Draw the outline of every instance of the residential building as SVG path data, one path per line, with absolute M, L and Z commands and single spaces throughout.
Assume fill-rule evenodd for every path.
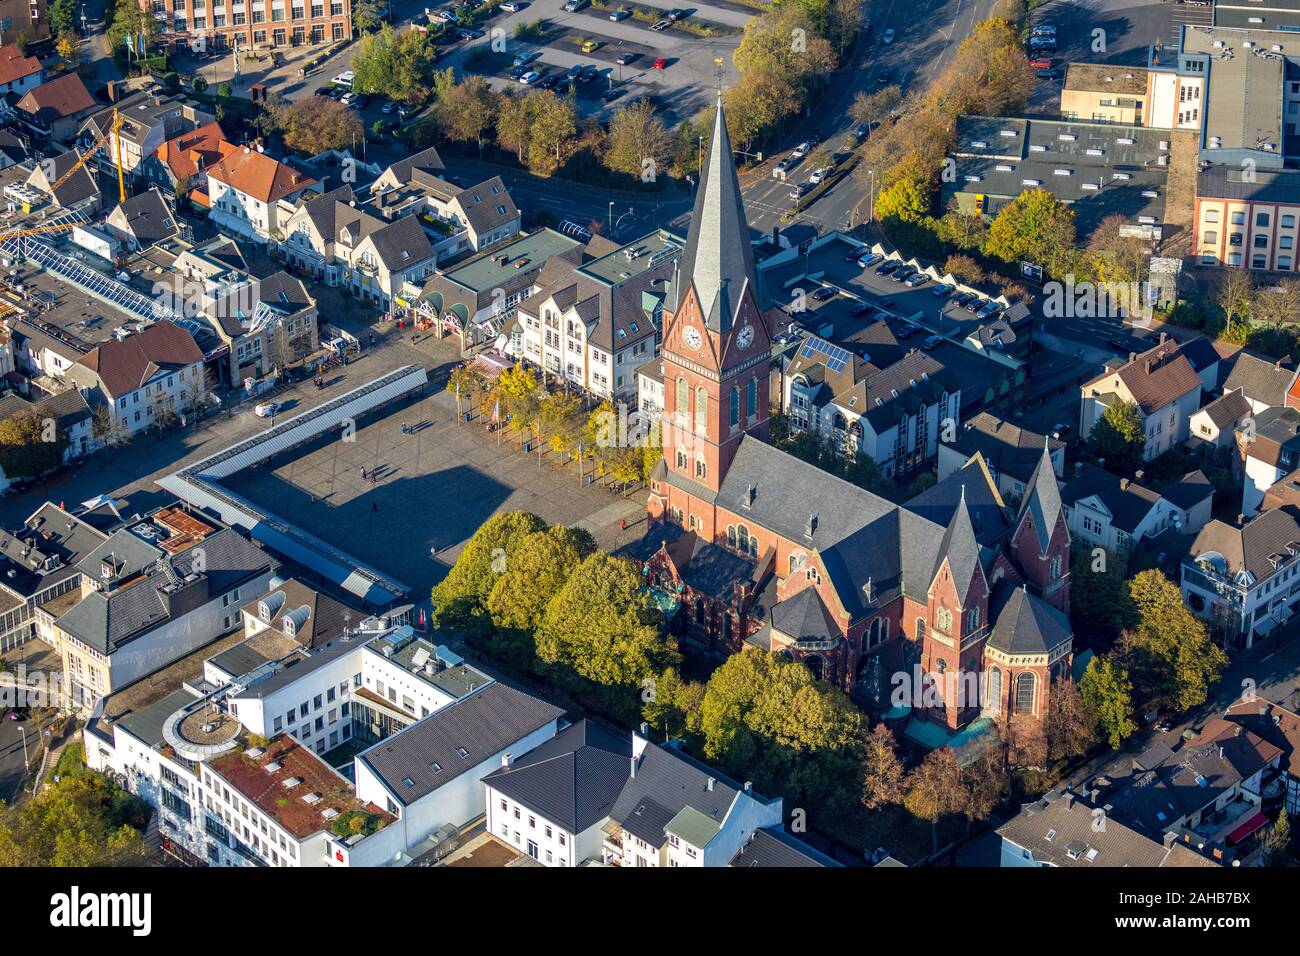
M 38 628 L 39 610 L 71 592 L 73 599 L 80 598 L 81 578 L 77 565 L 107 539 L 105 534 L 77 516 L 48 501 L 30 515 L 14 533 L 0 530 L 0 616 L 0 652 L 8 651 L 36 636 L 49 641 L 49 631 Z
M 705 160 L 690 231 L 667 293 L 662 347 L 666 399 L 664 459 L 650 478 L 649 529 L 632 553 L 647 565 L 647 582 L 681 612 L 683 636 L 691 652 L 721 658 L 755 643 L 787 652 L 815 674 L 865 701 L 880 703 L 880 675 L 919 666 L 926 674 L 966 673 L 986 682 L 987 695 L 949 686 L 940 706 L 913 709 L 909 728 L 938 747 L 988 713 L 974 733 L 1014 718 L 1032 728 L 1046 712 L 1053 679 L 1068 672 L 1073 640 L 1068 620 L 1069 535 L 1052 462 L 1045 450 L 1017 512 L 1006 508 L 986 470 L 977 463 L 902 508 L 767 444 L 768 408 L 762 401 L 748 407 L 736 400 L 767 379 L 775 331 L 757 305 L 757 281 L 737 176 L 720 107 Z
M 174 35 L 192 50 L 224 50 L 237 48 L 250 51 L 336 43 L 353 37 L 351 0 L 303 0 L 286 5 L 282 0 L 250 0 L 247 9 L 232 7 L 227 11 L 222 3 L 209 10 L 203 0 L 140 0 L 141 8 L 152 12 L 164 27 L 164 32 Z
M 1102 547 L 1116 555 L 1127 556 L 1142 539 L 1155 537 L 1168 527 L 1185 534 L 1196 534 L 1210 519 L 1213 489 L 1206 477 L 1199 470 L 1190 473 L 1167 489 L 1184 507 L 1177 506 L 1161 494 L 1140 484 L 1143 474 L 1139 469 L 1134 480 L 1119 477 L 1095 465 L 1077 461 L 1073 475 L 1063 485 L 1061 494 L 1072 539 L 1087 548 Z
M 210 204 L 207 189 L 207 170 L 240 148 L 226 141 L 219 123 L 211 122 L 168 139 L 159 146 L 153 154 L 142 159 L 138 171 L 143 180 L 159 188 L 171 199 L 188 198 L 196 205 L 206 209 Z
M 93 216 L 98 211 L 102 200 L 100 188 L 93 174 L 86 165 L 76 166 L 80 158 L 74 150 L 68 150 L 52 157 L 46 162 L 35 164 L 24 185 L 49 201 L 52 206 L 68 209 L 76 209 Z
M 1142 456 L 1143 460 L 1150 460 L 1179 445 L 1189 437 L 1191 416 L 1200 408 L 1201 379 L 1175 341 L 1165 340 L 1144 353 L 1131 353 L 1126 363 L 1117 362 L 1081 387 L 1082 400 L 1080 437 L 1086 440 L 1108 407 L 1121 402 L 1136 405 L 1141 415 L 1146 441 Z
M 522 329 L 522 356 L 528 362 L 597 397 L 635 405 L 638 369 L 655 360 L 662 321 L 663 291 L 681 247 L 663 232 L 647 235 L 566 270 L 557 264 L 558 277 L 535 291 L 515 309 Z
M 160 320 L 143 331 L 95 347 L 66 369 L 65 377 L 79 388 L 94 408 L 102 401 L 109 409 L 115 431 L 121 436 L 129 436 L 153 425 L 164 425 L 195 407 L 205 393 L 204 355 L 189 332 L 169 320 Z
M 562 711 L 552 705 L 499 682 L 491 682 L 405 728 L 359 754 L 354 763 L 357 798 L 382 807 L 398 817 L 396 825 L 407 848 L 416 846 L 444 825 L 460 826 L 486 811 L 483 778 L 502 765 L 505 754 L 525 753 L 556 735 Z
M 1267 409 L 1246 422 L 1245 427 L 1238 432 L 1238 445 L 1243 481 L 1242 514 L 1252 515 L 1259 511 L 1265 495 L 1272 486 L 1300 465 L 1300 411 L 1290 408 L 1275 407 Z
M 685 754 L 671 743 L 657 746 L 637 733 L 633 735 L 629 777 L 609 812 L 610 821 L 605 830 L 603 850 L 605 863 L 626 867 L 726 867 L 742 851 L 756 830 L 782 827 L 782 801 L 780 797 L 768 799 L 755 794 L 750 785 L 733 782 Z
M 1238 700 L 1228 707 L 1223 715 L 1226 720 L 1239 725 L 1281 750 L 1277 777 L 1269 779 L 1267 772 L 1261 782 L 1265 799 L 1280 798 L 1283 807 L 1291 817 L 1300 811 L 1300 715 L 1278 703 L 1259 698 Z
M 575 867 L 591 860 L 600 860 L 611 809 L 630 778 L 632 744 L 628 738 L 586 719 L 568 727 L 526 754 L 504 756 L 500 767 L 485 775 L 486 830 L 495 837 L 546 866 Z
M 114 532 L 76 566 L 81 575 L 80 598 L 53 620 L 53 645 L 61 656 L 73 707 L 91 709 L 98 699 L 143 678 L 239 626 L 239 602 L 266 591 L 279 564 L 257 546 L 228 528 L 221 528 L 172 506 L 157 510 L 138 523 Z
M 67 444 L 63 454 L 63 464 L 85 456 L 98 447 L 98 442 L 93 433 L 92 412 L 81 393 L 75 389 L 69 389 L 54 395 L 40 398 L 32 403 L 13 392 L 0 398 L 0 419 L 5 419 L 13 415 L 23 413 L 33 413 L 42 418 L 56 423 L 59 431 L 67 436 Z
M 159 190 L 152 188 L 128 198 L 113 209 L 108 216 L 105 223 L 106 231 L 119 240 L 127 252 L 137 252 L 176 237 L 180 234 L 180 227 L 173 211 Z
M 300 279 L 281 271 L 261 279 L 248 279 L 247 284 L 217 292 L 208 317 L 220 340 L 229 347 L 229 382 L 237 384 L 261 377 L 305 358 L 319 348 L 319 318 L 316 302 Z M 227 381 L 224 362 L 220 379 Z
M 1258 414 L 1272 407 L 1281 407 L 1287 404 L 1286 396 L 1297 375 L 1296 362 L 1288 357 L 1276 359 L 1261 356 L 1242 350 L 1221 362 L 1222 390 L 1225 395 L 1231 392 L 1239 392 L 1249 403 L 1253 412 Z
M 1004 500 L 1017 502 L 1021 499 L 1039 461 L 1044 447 L 1048 448 L 1054 473 L 1059 479 L 1063 474 L 1065 443 L 1057 439 L 1035 432 L 988 412 L 981 412 L 963 422 L 952 441 L 941 441 L 938 447 L 937 478 L 942 481 L 959 471 L 977 454 L 981 455 Z
M 1255 413 L 1251 403 L 1240 388 L 1228 392 L 1201 408 L 1192 415 L 1189 425 L 1190 437 L 1210 445 L 1215 449 L 1234 448 L 1236 444 L 1236 433 Z
M 1300 548 L 1300 524 L 1288 508 L 1265 511 L 1238 526 L 1212 519 L 1196 536 L 1189 558 L 1181 564 L 1181 588 L 1184 600 L 1193 613 L 1211 623 L 1215 630 L 1225 633 L 1235 647 L 1250 648 L 1256 638 L 1268 634 L 1292 617 L 1300 592 L 1300 561 L 1295 560 Z
M 12 94 L 19 97 L 44 82 L 45 74 L 37 57 L 24 55 L 15 42 L 0 46 L 0 98 Z M 1 11 L 5 4 L 0 4 Z
M 216 121 L 215 116 L 181 94 L 163 95 L 156 87 L 128 95 L 110 107 L 104 108 L 84 121 L 79 136 L 80 146 L 85 149 L 98 142 L 94 157 L 102 182 L 116 182 L 119 165 L 127 181 L 133 184 L 142 178 L 141 163 L 155 155 L 164 142 Z M 122 121 L 114 134 L 113 129 L 116 117 Z
M 0 22 L 7 24 L 5 31 L 8 36 L 10 28 L 14 31 L 11 35 L 17 37 L 25 36 L 33 41 L 44 39 L 50 35 L 50 27 L 47 12 L 47 0 L 0 0 Z
M 1090 806 L 1087 801 L 1065 788 L 1052 791 L 1035 801 L 1023 805 L 1020 812 L 998 828 L 997 833 L 1002 838 L 1000 862 L 1001 867 L 1058 867 L 1082 869 L 1118 867 L 1155 868 L 1224 865 L 1231 859 L 1216 847 L 1208 857 L 1198 852 L 1172 827 L 1157 840 L 1147 836 L 1118 820 L 1111 819 L 1102 808 Z
M 42 83 L 26 92 L 14 106 L 16 119 L 36 138 L 70 145 L 77 137 L 84 119 L 102 106 L 92 98 L 78 72 L 72 71 Z
M 308 193 L 319 193 L 322 187 L 316 180 L 250 146 L 246 146 L 225 156 L 207 171 L 210 203 L 208 217 L 218 229 L 263 243 L 283 241 L 289 219 Z

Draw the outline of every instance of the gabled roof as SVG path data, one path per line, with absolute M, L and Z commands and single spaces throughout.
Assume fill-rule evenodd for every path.
M 385 172 L 391 172 L 399 183 L 404 183 L 410 180 L 414 170 L 422 170 L 432 173 L 442 171 L 445 167 L 437 151 L 433 146 L 422 151 L 397 161 L 390 166 Z
M 82 356 L 78 363 L 95 372 L 108 395 L 113 398 L 128 394 L 143 385 L 160 371 L 180 369 L 203 361 L 203 353 L 189 332 L 169 320 L 162 320 L 144 330 L 119 341 L 106 342 Z
M 1252 406 L 1240 388 L 1226 394 L 1204 406 L 1201 411 L 1209 416 L 1215 426 L 1222 430 L 1234 426 L 1242 419 L 1252 413 Z
M 53 193 L 55 201 L 61 206 L 67 207 L 74 205 L 99 193 L 99 187 L 88 167 L 83 165 L 69 176 Z M 44 166 L 38 166 L 28 178 L 27 182 L 48 193 L 48 188 L 73 169 L 79 158 L 75 152 L 70 150 L 52 157 L 48 172 Z
M 37 57 L 23 55 L 16 43 L 11 43 L 0 46 L 0 85 L 5 85 L 17 82 L 41 71 L 41 65 Z
M 1273 509 L 1261 513 L 1239 528 L 1216 519 L 1208 522 L 1196 537 L 1191 550 L 1192 560 L 1197 561 L 1204 555 L 1215 553 L 1223 557 L 1226 567 L 1218 570 L 1233 578 L 1244 570 L 1258 582 L 1273 574 L 1276 569 L 1273 559 L 1290 556 L 1292 546 L 1300 550 L 1300 524 L 1288 509 Z
M 548 703 L 499 682 L 492 682 L 369 748 L 357 757 L 381 780 L 397 801 L 408 806 L 447 784 L 562 716 L 564 712 Z
M 631 743 L 629 738 L 615 733 L 585 718 L 524 755 L 513 758 L 512 763 L 494 770 L 484 778 L 484 783 L 573 834 L 579 834 L 606 818 L 629 776 L 631 768 Z
M 793 596 L 774 605 L 771 612 L 771 627 L 796 641 L 826 641 L 840 636 L 840 631 L 814 586 L 807 586 Z
M 480 235 L 502 226 L 519 217 L 520 213 L 501 178 L 496 176 L 456 193 L 455 199 L 472 229 Z
M 1173 340 L 1168 340 L 1139 355 L 1116 370 L 1119 377 L 1144 414 L 1149 414 L 1173 402 L 1190 392 L 1200 390 L 1202 383 L 1198 374 Z
M 1061 498 L 1066 505 L 1073 506 L 1086 499 L 1096 498 L 1110 515 L 1112 525 L 1125 533 L 1133 534 L 1143 521 L 1160 502 L 1161 495 L 1134 482 L 1118 477 L 1091 463 L 1077 462 L 1074 474 L 1061 491 Z
M 843 865 L 786 832 L 782 826 L 755 829 L 747 842 L 731 861 L 730 866 L 737 868 L 770 867 L 788 868 L 801 867 L 838 867 Z
M 252 148 L 245 147 L 227 155 L 208 171 L 209 178 L 225 183 L 240 192 L 262 202 L 272 203 L 315 184 L 315 180 L 290 166 Z
M 1198 469 L 1187 473 L 1177 481 L 1165 487 L 1161 494 L 1164 499 L 1179 508 L 1186 510 L 1214 495 L 1214 487 L 1205 474 Z
M 1251 401 L 1273 406 L 1284 406 L 1286 392 L 1296 374 L 1296 365 L 1290 358 L 1272 359 L 1241 351 L 1225 363 L 1228 370 L 1222 386 L 1225 393 L 1240 389 Z
M 119 227 L 131 234 L 143 248 L 176 236 L 179 232 L 174 215 L 159 190 L 155 187 L 131 197 L 116 207 L 113 213 L 126 222 Z
M 394 222 L 383 225 L 369 234 L 369 238 L 385 267 L 391 271 L 398 271 L 434 257 L 433 247 L 417 216 L 410 215 L 401 217 Z
M 1281 752 L 1280 766 L 1293 777 L 1300 779 L 1300 716 L 1279 704 L 1261 698 L 1250 701 L 1236 700 L 1225 712 L 1226 719 L 1239 724 L 1259 737 L 1275 745 Z
M 647 745 L 609 814 L 626 831 L 656 848 L 661 847 L 666 839 L 666 829 L 684 808 L 690 807 L 712 824 L 722 825 L 743 788 L 670 746 Z
M 1045 445 L 1038 463 L 1027 486 L 1016 521 L 1016 529 L 1020 527 L 1026 517 L 1032 519 L 1038 540 L 1040 554 L 1046 554 L 1054 530 L 1062 512 L 1062 501 L 1049 450 Z
M 980 452 L 990 467 L 999 475 L 1006 475 L 1025 484 L 1029 482 L 1042 455 L 1043 444 L 1046 440 L 1050 451 L 1064 447 L 1064 443 L 1001 418 L 987 411 L 981 411 L 963 423 L 952 446 L 967 456 Z
M 308 609 L 306 620 L 298 624 L 292 637 L 300 646 L 312 648 L 342 635 L 347 621 L 359 622 L 366 615 L 331 596 L 318 591 L 295 578 L 290 578 L 267 594 L 244 605 L 240 610 L 277 629 L 284 616 L 303 607 Z M 259 612 L 264 605 L 270 613 L 269 620 L 263 619 Z
M 756 273 L 749 231 L 722 104 L 719 98 L 705 163 L 702 169 L 686 244 L 673 283 L 674 309 L 683 301 L 689 287 L 694 286 L 707 327 L 715 331 L 730 330 L 746 289 L 757 299 Z
M 41 122 L 49 124 L 59 119 L 73 116 L 85 110 L 93 108 L 96 104 L 79 75 L 74 71 L 47 81 L 27 92 L 18 102 L 17 108 L 28 113 Z

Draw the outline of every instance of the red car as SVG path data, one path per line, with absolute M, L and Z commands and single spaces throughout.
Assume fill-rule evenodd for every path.
M 666 69 L 668 62 L 666 58 L 660 57 L 655 59 L 653 66 L 654 69 L 661 70 Z
M 1052 60 L 1049 58 L 1038 58 L 1030 60 L 1030 67 L 1037 69 L 1049 69 L 1052 64 Z

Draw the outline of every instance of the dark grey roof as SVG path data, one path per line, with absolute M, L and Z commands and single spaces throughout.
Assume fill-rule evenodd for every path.
M 1214 424 L 1221 430 L 1233 426 L 1242 419 L 1252 413 L 1251 405 L 1241 390 L 1233 390 L 1203 407 L 1201 411 L 1205 412 Z
M 1228 577 L 1234 577 L 1243 570 L 1254 576 L 1255 583 L 1262 581 L 1278 570 L 1274 560 L 1289 558 L 1292 548 L 1300 548 L 1300 524 L 1288 509 L 1271 509 L 1260 513 L 1241 527 L 1213 519 L 1201 529 L 1192 546 L 1191 553 L 1193 560 L 1212 552 L 1223 556 Z
M 504 225 L 519 217 L 520 213 L 500 176 L 495 176 L 457 193 L 456 200 L 463 211 L 471 228 L 480 235 Z
M 976 539 L 969 510 L 966 503 L 963 485 L 963 493 L 958 505 L 941 539 L 936 564 L 931 576 L 932 581 L 945 559 L 949 564 L 959 605 L 964 607 L 971 584 L 977 574 L 983 575 L 980 559 L 980 547 Z
M 1025 493 L 1016 522 L 1017 529 L 1028 515 L 1033 521 L 1039 544 L 1040 554 L 1046 554 L 1052 534 L 1062 511 L 1062 503 L 1058 484 L 1048 449 L 1045 445 Z
M 772 609 L 771 626 L 777 631 L 798 641 L 825 641 L 840 636 L 840 632 L 821 599 L 815 587 L 807 586 L 793 596 L 776 604 Z
M 788 868 L 793 867 L 838 867 L 843 865 L 787 833 L 780 826 L 755 829 L 749 840 L 733 859 L 730 865 L 737 868 L 760 867 Z
M 689 287 L 694 284 L 707 327 L 717 332 L 730 329 L 746 290 L 757 299 L 756 273 L 747 221 L 722 104 L 719 100 L 705 164 L 702 168 L 687 241 L 673 282 L 674 310 L 683 300 Z
M 1287 389 L 1296 373 L 1295 364 L 1288 358 L 1274 360 L 1243 351 L 1227 360 L 1228 371 L 1223 380 L 1223 391 L 1228 392 L 1240 389 L 1248 399 L 1272 406 L 1284 406 Z
M 1043 444 L 1046 439 L 1051 449 L 1062 448 L 1064 443 L 1005 420 L 989 412 L 981 412 L 962 424 L 953 446 L 967 456 L 981 453 L 989 465 L 998 475 L 1006 475 L 1027 485 L 1042 455 Z
M 584 718 L 526 754 L 515 758 L 510 766 L 494 770 L 484 778 L 484 783 L 575 835 L 605 819 L 626 782 L 631 770 L 631 740 Z
M 72 388 L 33 403 L 13 392 L 0 399 L 0 421 L 22 412 L 33 411 L 41 415 L 54 417 L 62 428 L 67 429 L 90 418 L 92 414 L 88 405 L 78 389 Z
M 358 756 L 379 778 L 401 804 L 410 805 L 562 716 L 563 711 L 549 703 L 498 682 L 493 683 L 450 704 L 370 748 Z M 468 752 L 464 758 L 458 754 L 459 748 Z
M 1214 488 L 1206 475 L 1198 469 L 1185 474 L 1181 479 L 1165 487 L 1161 494 L 1167 501 L 1184 510 L 1192 507 L 1214 494 Z
M 128 198 L 113 211 L 125 218 L 125 228 L 143 248 L 176 236 L 179 232 L 174 215 L 157 187 Z
M 995 622 L 988 645 L 1006 654 L 1019 655 L 1034 655 L 1045 654 L 1057 647 L 1072 640 L 1072 629 L 1067 616 L 1025 589 L 1003 579 L 995 588 L 990 604 L 991 616 Z
M 259 280 L 257 289 L 260 301 L 280 310 L 293 314 L 310 308 L 315 304 L 301 280 L 281 270 Z
M 193 703 L 196 699 L 195 695 L 189 691 L 181 688 L 140 709 L 127 712 L 112 723 L 111 727 L 123 729 L 150 748 L 164 743 L 163 729 L 169 718 L 179 710 Z
M 82 520 L 66 513 L 58 505 L 47 502 L 29 517 L 16 535 L 0 529 L 0 584 L 25 598 L 30 598 L 77 572 L 76 566 L 80 560 L 100 546 L 105 540 L 104 534 Z M 56 563 L 57 567 L 47 571 L 44 567 L 47 561 L 52 565 Z
M 648 745 L 637 762 L 635 773 L 628 779 L 609 816 L 621 825 L 624 830 L 658 848 L 665 842 L 665 827 L 684 807 L 690 807 L 720 826 L 741 791 L 740 786 L 673 748 Z
M 1215 348 L 1213 341 L 1204 336 L 1199 336 L 1180 345 L 1180 351 L 1198 373 L 1222 361 L 1222 357 Z
M 432 245 L 417 216 L 402 216 L 396 221 L 375 230 L 370 236 L 379 257 L 389 270 L 402 270 L 433 257 L 434 253 Z
M 952 521 L 960 504 L 964 501 L 976 539 L 983 548 L 999 546 L 1009 530 L 1005 505 L 984 469 L 976 462 L 968 461 L 960 470 L 907 501 L 903 506 L 909 511 L 941 527 L 947 527 Z
M 1131 535 L 1158 504 L 1161 496 L 1157 492 L 1116 476 L 1097 466 L 1084 462 L 1077 462 L 1075 473 L 1060 492 L 1065 505 L 1074 506 L 1085 498 L 1096 497 L 1110 514 L 1112 526 Z
M 1052 792 L 1032 803 L 1024 805 L 1020 813 L 1000 826 L 996 832 L 1006 840 L 1032 853 L 1034 860 L 1041 864 L 1062 867 L 1158 867 L 1164 865 L 1170 851 L 1160 842 L 1149 838 L 1113 819 L 1107 819 L 1105 827 L 1097 829 L 1092 808 L 1072 793 Z
M 433 146 L 393 163 L 387 170 L 393 173 L 399 183 L 405 183 L 411 179 L 413 171 L 417 169 L 435 173 L 444 169 L 444 165 L 437 151 Z

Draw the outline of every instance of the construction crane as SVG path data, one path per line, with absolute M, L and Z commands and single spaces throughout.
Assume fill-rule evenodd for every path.
M 49 186 L 50 197 L 54 197 L 58 188 L 86 164 L 89 159 L 100 149 L 108 138 L 112 136 L 119 189 L 119 201 L 125 203 L 126 197 L 124 175 L 121 159 L 120 129 L 124 123 L 124 119 L 118 110 L 114 108 L 112 121 L 107 128 L 101 131 L 89 148 L 80 155 L 75 163 Z M 74 221 L 48 225 L 39 225 L 0 233 L 0 243 L 10 239 L 51 233 L 73 228 L 80 223 Z

